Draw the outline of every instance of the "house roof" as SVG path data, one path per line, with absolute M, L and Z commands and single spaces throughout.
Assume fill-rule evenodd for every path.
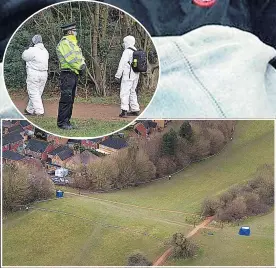
M 103 138 L 87 139 L 86 141 L 90 141 L 94 143 L 98 143 L 101 142 L 103 140 Z M 85 141 L 85 140 L 84 141 Z
M 23 140 L 23 139 L 22 135 L 18 132 L 11 132 L 13 133 L 9 133 L 5 135 L 3 135 L 2 145 L 4 146 L 5 145 L 15 143 L 21 140 Z
M 73 156 L 74 154 L 73 150 L 69 148 L 66 148 L 68 149 L 62 151 L 57 154 L 60 158 L 61 160 L 65 160 Z
M 2 123 L 2 127 L 8 127 L 8 128 L 12 126 L 13 125 L 10 121 L 6 120 L 3 120 Z
M 9 130 L 10 134 L 12 132 L 16 132 L 14 131 L 19 132 L 24 132 L 25 131 L 21 125 L 16 125 L 9 128 Z
M 85 150 L 81 154 L 77 154 L 72 157 L 67 163 L 68 166 L 68 164 L 87 165 L 91 163 L 100 159 L 101 158 L 97 156 L 90 152 Z
M 76 143 L 80 144 L 81 142 L 81 140 L 73 139 L 68 139 L 68 142 L 66 143 Z
M 109 138 L 101 142 L 100 144 L 114 149 L 121 149 L 127 147 L 128 145 L 126 140 L 122 138 L 118 138 L 112 137 L 114 138 Z
M 58 147 L 52 151 L 48 153 L 51 155 L 56 155 L 65 150 L 70 149 L 66 146 L 60 146 Z
M 23 128 L 24 127 L 31 125 L 30 122 L 29 122 L 26 120 L 20 120 L 20 124 Z
M 49 153 L 51 155 L 58 155 L 62 161 L 63 160 L 68 159 L 70 157 L 74 155 L 74 153 L 72 149 L 67 146 L 60 146 L 58 147 Z
M 141 123 L 147 128 L 156 128 L 157 124 L 157 123 L 151 120 L 137 120 L 136 123 Z
M 147 128 L 156 128 L 157 124 L 158 123 L 151 121 L 153 120 L 145 120 L 147 121 L 143 121 L 142 124 Z
M 25 156 L 20 154 L 16 152 L 11 151 L 7 150 L 9 151 L 3 151 L 2 153 L 2 157 L 5 159 L 13 160 L 17 161 L 21 160 L 25 158 Z
M 34 152 L 38 152 L 43 153 L 46 149 L 48 147 L 49 143 L 41 140 L 35 139 L 30 139 L 26 147 L 26 149 L 28 149 Z
M 147 133 L 147 128 L 141 123 L 137 123 L 134 128 L 134 129 L 136 133 L 146 137 Z

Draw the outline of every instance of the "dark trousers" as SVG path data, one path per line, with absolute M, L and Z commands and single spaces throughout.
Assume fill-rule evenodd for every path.
M 59 126 L 65 125 L 70 123 L 70 121 L 72 114 L 74 101 L 76 92 L 76 88 L 78 80 L 78 76 L 74 72 L 68 71 L 62 71 L 60 75 L 60 79 L 61 97 L 60 97 L 58 113 L 57 124 Z

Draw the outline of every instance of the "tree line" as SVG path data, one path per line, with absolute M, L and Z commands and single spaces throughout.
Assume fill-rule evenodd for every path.
M 173 173 L 186 167 L 193 162 L 215 154 L 219 152 L 231 138 L 233 134 L 234 121 L 183 121 L 180 126 L 176 126 L 172 128 L 166 133 L 162 135 L 155 135 L 149 140 L 137 138 L 131 140 L 129 147 L 109 156 L 106 156 L 99 160 L 88 166 L 81 166 L 75 171 L 73 176 L 74 182 L 72 186 L 81 189 L 88 189 L 93 191 L 119 189 L 136 186 Z
M 267 164 L 258 168 L 255 175 L 253 177 L 248 183 L 234 186 L 224 193 L 217 197 L 213 198 L 208 198 L 203 202 L 202 207 L 202 216 L 215 216 L 216 220 L 224 222 L 224 221 L 231 222 L 238 221 L 247 217 L 250 216 L 267 213 L 274 205 L 274 169 L 273 165 L 267 165 Z
M 55 188 L 53 183 L 46 172 L 41 165 L 35 165 L 29 166 L 23 165 L 21 166 L 13 164 L 4 164 L 3 167 L 2 192 L 2 198 L 3 202 L 2 206 L 4 214 L 10 212 L 22 209 L 25 209 L 26 206 L 31 203 L 38 200 L 44 200 L 52 197 L 55 192 Z
M 62 37 L 62 32 L 60 26 L 72 21 L 77 23 L 78 34 L 77 38 L 87 63 L 87 73 L 81 78 L 79 86 L 79 93 L 83 93 L 86 98 L 93 96 L 107 96 L 118 94 L 118 85 L 115 84 L 114 78 L 123 50 L 122 45 L 124 36 L 133 35 L 136 39 L 136 47 L 147 52 L 148 58 L 148 72 L 142 75 L 140 81 L 138 89 L 141 93 L 152 95 L 156 88 L 159 72 L 157 53 L 150 37 L 141 25 L 134 20 L 129 16 L 121 11 L 103 4 L 84 2 L 72 2 L 53 6 L 42 11 L 37 14 L 24 23 L 11 40 L 6 53 L 4 66 L 5 80 L 8 90 L 16 90 L 25 88 L 26 73 L 25 72 L 25 65 L 21 58 L 21 54 L 29 45 L 32 37 L 36 34 L 40 34 L 43 38 L 43 42 L 50 55 L 49 66 L 49 76 L 46 88 L 48 94 L 55 94 L 58 88 L 59 66 L 58 59 L 56 53 L 56 47 L 59 41 Z
M 80 166 L 74 171 L 72 176 L 73 182 L 71 186 L 80 189 L 84 189 L 94 191 L 106 191 L 114 189 L 119 189 L 136 186 L 175 172 L 189 165 L 192 161 L 196 161 L 219 152 L 231 138 L 233 134 L 233 129 L 235 121 L 176 121 L 177 125 L 173 126 L 169 131 L 163 134 L 159 133 L 148 140 L 137 138 L 131 139 L 129 147 L 111 155 L 102 157 L 89 166 Z M 19 209 L 23 206 L 38 200 L 50 198 L 54 195 L 55 191 L 54 185 L 42 164 L 35 163 L 34 165 L 26 164 L 19 165 L 13 164 L 4 164 L 3 169 L 3 211 L 5 213 Z

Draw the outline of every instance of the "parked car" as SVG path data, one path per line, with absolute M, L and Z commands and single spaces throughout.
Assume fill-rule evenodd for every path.
M 69 184 L 69 180 L 67 179 L 57 177 L 53 177 L 51 178 L 54 183 L 54 184 L 61 185 Z

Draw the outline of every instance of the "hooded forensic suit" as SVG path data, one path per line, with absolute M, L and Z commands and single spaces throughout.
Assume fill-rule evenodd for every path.
M 34 45 L 25 50 L 22 55 L 22 59 L 26 62 L 27 80 L 26 81 L 27 85 L 27 89 L 29 97 L 29 101 L 26 110 L 27 114 L 44 115 L 44 109 L 41 96 L 42 96 L 47 79 L 48 75 L 48 66 L 49 54 L 42 42 L 41 36 L 37 35 L 33 37 L 32 41 Z
M 124 51 L 121 58 L 115 77 L 119 79 L 122 78 L 121 83 L 120 91 L 121 107 L 122 111 L 139 112 L 140 109 L 137 98 L 136 90 L 139 79 L 139 73 L 136 73 L 132 70 L 131 63 L 133 59 L 133 50 L 131 49 L 137 50 L 134 45 L 135 45 L 135 38 L 132 36 L 128 36 L 123 39 Z

